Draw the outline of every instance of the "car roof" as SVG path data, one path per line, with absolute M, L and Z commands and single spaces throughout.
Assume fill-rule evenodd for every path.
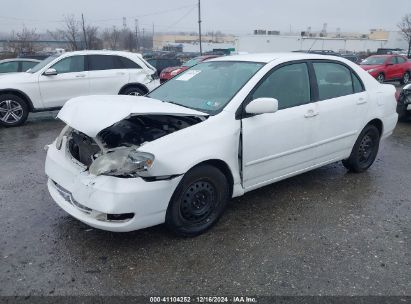
M 329 55 L 325 55 L 309 53 L 289 52 L 287 53 L 268 53 L 248 54 L 234 55 L 219 57 L 213 59 L 207 60 L 208 62 L 215 61 L 238 61 L 255 62 L 268 63 L 275 60 L 293 60 L 316 59 L 329 59 L 342 61 L 341 57 Z
M 66 52 L 61 55 L 94 55 L 92 54 L 99 55 L 122 55 L 127 57 L 128 56 L 136 56 L 136 55 L 142 58 L 142 56 L 140 53 L 136 53 L 124 51 L 103 50 L 102 50 L 82 50 L 80 51 Z
M 41 62 L 41 60 L 26 58 L 10 58 L 12 59 L 8 59 L 0 60 L 0 63 L 10 62 L 17 61 L 24 61 L 37 62 Z

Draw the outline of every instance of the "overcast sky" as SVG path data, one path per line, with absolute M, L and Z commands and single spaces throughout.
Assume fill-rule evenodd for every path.
M 372 28 L 383 28 L 389 30 L 396 30 L 401 17 L 407 13 L 411 13 L 411 0 L 292 0 L 256 0 L 250 1 L 240 0 L 202 0 L 202 9 L 203 31 L 220 31 L 236 34 L 251 33 L 253 29 L 268 29 L 284 31 L 289 31 L 290 27 L 297 32 L 306 29 L 309 25 L 314 30 L 321 30 L 323 23 L 328 23 L 328 32 L 335 32 L 338 27 L 344 32 L 356 31 L 365 32 Z M 122 17 L 126 17 L 128 26 L 133 28 L 137 17 L 141 28 L 151 32 L 153 22 L 156 31 L 197 31 L 197 0 L 64 0 L 1 0 L 0 8 L 0 32 L 6 33 L 12 30 L 20 30 L 24 24 L 30 28 L 36 28 L 38 32 L 55 29 L 62 26 L 61 21 L 65 15 L 73 14 L 80 17 L 83 12 L 87 23 L 104 27 L 114 26 L 121 27 L 123 23 Z

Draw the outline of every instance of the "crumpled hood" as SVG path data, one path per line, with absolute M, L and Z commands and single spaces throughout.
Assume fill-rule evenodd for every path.
M 138 96 L 115 95 L 111 96 L 96 95 L 94 96 L 84 96 L 71 99 L 65 104 L 58 114 L 57 117 L 73 128 L 91 137 L 95 137 L 102 130 L 132 115 L 147 114 L 160 114 L 182 116 L 208 116 L 208 114 L 177 105 L 146 97 Z

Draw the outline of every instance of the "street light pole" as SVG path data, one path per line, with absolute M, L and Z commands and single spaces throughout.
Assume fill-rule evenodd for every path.
M 198 16 L 199 32 L 199 41 L 200 51 L 200 55 L 202 55 L 202 43 L 201 26 L 201 0 L 198 0 Z

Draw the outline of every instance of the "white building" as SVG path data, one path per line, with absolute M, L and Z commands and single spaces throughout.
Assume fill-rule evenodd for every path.
M 368 52 L 366 51 L 374 52 L 379 48 L 395 48 L 408 49 L 407 43 L 401 36 L 399 32 L 389 32 L 388 39 L 372 40 L 371 39 L 353 38 L 307 37 L 295 36 L 268 35 L 251 35 L 239 36 L 235 41 L 235 47 L 237 51 L 242 52 L 254 53 L 267 52 L 284 52 L 300 50 L 332 50 L 338 52 Z

